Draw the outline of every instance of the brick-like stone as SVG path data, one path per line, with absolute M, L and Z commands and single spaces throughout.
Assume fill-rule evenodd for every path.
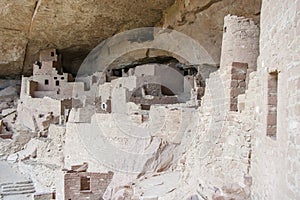
M 273 106 L 277 105 L 277 96 L 271 96 L 269 97 L 268 98 L 268 105 L 275 105 Z
M 277 106 L 275 105 L 269 105 L 267 106 L 268 110 L 268 113 L 277 113 Z
M 277 123 L 277 114 L 276 113 L 274 114 L 269 114 L 267 117 L 267 124 L 270 125 L 276 125 Z
M 230 111 L 238 111 L 238 107 L 237 104 L 232 103 L 231 105 L 230 103 Z
M 239 81 L 237 80 L 232 80 L 230 84 L 230 87 L 233 88 L 237 88 L 239 85 Z
M 235 80 L 245 80 L 246 78 L 246 74 L 232 74 L 232 79 Z
M 238 68 L 244 71 L 245 73 L 248 68 L 248 63 L 234 62 L 232 62 L 231 66 L 235 68 Z
M 275 126 L 271 127 L 267 127 L 267 131 L 266 131 L 268 136 L 276 136 L 277 131 L 277 127 L 273 127 Z
M 244 88 L 232 88 L 230 91 L 230 96 L 232 97 L 236 97 L 240 94 L 242 94 L 246 91 L 245 90 Z
M 113 176 L 113 172 L 105 173 L 81 172 L 71 172 L 66 174 L 65 175 L 64 189 L 65 193 L 65 199 L 79 200 L 83 199 L 100 200 L 101 200 L 103 195 L 111 181 Z M 90 182 L 89 186 L 90 190 L 81 190 L 81 177 L 89 177 Z
M 246 88 L 246 82 L 243 80 L 239 82 L 238 85 L 239 88 Z
M 271 89 L 277 89 L 278 83 L 277 84 L 277 79 L 272 77 L 272 78 L 268 80 L 268 87 L 269 91 Z M 273 76 L 272 74 L 271 76 Z

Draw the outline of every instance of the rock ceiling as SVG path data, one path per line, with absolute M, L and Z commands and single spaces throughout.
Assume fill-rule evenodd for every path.
M 82 59 L 89 51 L 103 40 L 121 31 L 138 27 L 149 26 L 153 26 L 160 21 L 163 15 L 163 11 L 173 3 L 173 0 L 153 0 L 149 1 L 139 0 L 62 0 L 20 0 L 14 1 L 8 0 L 0 1 L 0 73 L 2 76 L 9 75 L 17 75 L 30 72 L 30 67 L 32 62 L 35 58 L 35 54 L 42 48 L 55 47 L 65 54 L 65 57 L 72 60 L 72 62 L 76 62 L 76 58 Z

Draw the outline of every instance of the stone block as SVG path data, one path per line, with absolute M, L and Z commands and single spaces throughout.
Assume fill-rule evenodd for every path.
M 277 121 L 277 114 L 275 113 L 273 114 L 268 114 L 267 119 L 267 124 L 270 125 L 276 125 Z
M 12 139 L 13 134 L 11 133 L 6 133 L 4 134 L 0 134 L 0 138 L 5 139 Z
M 230 96 L 232 97 L 236 97 L 241 94 L 245 93 L 245 89 L 243 88 L 232 88 L 230 91 Z
M 57 58 L 56 49 L 48 49 L 40 51 L 39 55 L 39 59 L 41 62 L 46 61 L 57 61 Z
M 34 200 L 55 200 L 55 193 L 47 193 L 43 194 L 35 194 L 34 196 Z
M 246 74 L 232 74 L 232 80 L 245 80 L 246 78 Z
M 230 103 L 230 111 L 238 111 L 238 107 L 237 104 L 232 103 L 231 105 Z
M 277 128 L 278 127 L 272 126 L 268 127 L 267 128 L 267 135 L 270 136 L 276 136 Z
M 271 74 L 271 78 L 268 79 L 268 89 L 272 89 L 275 88 L 276 90 L 277 87 L 277 83 L 278 85 L 277 81 L 277 77 L 275 77 L 272 75 Z
M 239 68 L 233 67 L 232 66 L 231 74 L 234 75 L 234 74 L 237 75 L 245 75 L 247 72 Z
M 269 97 L 268 98 L 268 105 L 277 105 L 277 96 L 271 96 Z
M 232 80 L 230 84 L 230 87 L 232 88 L 236 88 L 240 85 L 239 84 L 238 80 Z
M 232 62 L 231 66 L 234 68 L 238 68 L 245 72 L 247 71 L 248 67 L 248 63 L 234 62 Z
M 226 199 L 223 195 L 217 194 L 219 195 L 215 194 L 212 196 L 212 200 L 226 200 Z
M 241 88 L 245 88 L 246 86 L 246 82 L 245 81 L 241 81 L 238 83 L 238 87 Z
M 269 105 L 267 106 L 268 110 L 268 113 L 277 113 L 277 106 L 273 105 Z
M 83 199 L 99 199 L 99 197 L 102 197 L 107 187 L 110 183 L 112 179 L 113 175 L 113 173 L 111 172 L 105 173 L 85 172 L 87 171 L 79 172 L 75 172 L 71 171 L 66 174 L 64 179 L 65 181 L 64 185 L 65 189 L 65 199 L 72 199 L 76 200 Z

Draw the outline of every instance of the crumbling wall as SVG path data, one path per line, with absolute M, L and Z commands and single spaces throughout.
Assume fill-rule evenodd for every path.
M 235 62 L 248 63 L 249 69 L 256 70 L 257 63 L 256 65 L 257 58 L 259 54 L 259 29 L 258 25 L 256 25 L 254 21 L 248 18 L 229 15 L 227 15 L 224 19 L 223 35 L 221 55 L 221 61 L 220 66 L 223 67 L 235 61 Z
M 151 99 L 136 98 L 132 98 L 129 100 L 137 104 L 144 104 L 148 105 L 155 104 L 173 104 L 178 103 L 178 101 L 177 97 L 173 96 L 175 97 L 154 97 Z
M 47 138 L 42 138 L 34 137 L 33 133 L 31 133 L 32 137 L 27 139 L 24 136 L 29 133 L 23 132 L 13 137 L 23 137 L 18 139 L 20 141 L 14 141 L 13 146 L 14 151 L 11 153 L 7 159 L 8 160 L 13 163 L 13 166 L 18 168 L 22 174 L 28 174 L 31 178 L 34 183 L 34 187 L 37 194 L 42 194 L 49 193 L 56 191 L 56 199 L 63 199 L 63 176 L 64 172 L 62 170 L 64 166 L 63 149 L 65 128 L 61 126 L 54 125 L 52 124 L 49 129 L 49 133 Z M 39 199 L 52 199 L 46 197 L 42 195 Z M 24 143 L 21 146 L 20 142 Z M 23 199 L 20 197 L 16 199 Z M 17 152 L 15 148 L 18 148 Z
M 225 20 L 227 34 L 233 34 L 228 36 L 224 35 L 221 62 L 221 66 L 219 70 L 210 74 L 210 76 L 206 81 L 205 93 L 202 99 L 201 105 L 194 117 L 199 119 L 196 132 L 189 148 L 178 164 L 178 169 L 182 170 L 182 183 L 177 189 L 175 193 L 165 196 L 164 199 L 173 199 L 179 196 L 182 199 L 197 193 L 200 199 L 237 199 L 241 200 L 250 199 L 250 190 L 252 182 L 250 173 L 252 152 L 252 135 L 255 131 L 254 120 L 254 105 L 251 103 L 251 113 L 238 112 L 239 98 L 240 94 L 248 97 L 246 93 L 246 76 L 252 77 L 247 73 L 247 66 L 251 64 L 254 66 L 258 53 L 258 29 L 254 22 L 249 19 L 232 16 L 227 16 Z M 253 54 L 248 57 L 250 50 Z M 244 31 L 251 33 L 244 35 Z M 242 36 L 246 37 L 244 41 Z
M 91 170 L 95 171 L 112 169 L 116 172 L 111 187 L 114 191 L 118 191 L 118 186 L 126 185 L 135 180 L 138 174 L 142 174 L 157 171 L 161 172 L 170 168 L 172 163 L 177 162 L 178 155 L 181 155 L 185 148 L 188 148 L 191 141 L 192 127 L 197 120 L 194 120 L 193 115 L 195 108 L 179 108 L 175 105 L 165 106 L 156 105 L 151 108 L 151 117 L 147 128 L 142 128 L 147 124 L 136 123 L 126 114 L 122 115 L 118 114 L 104 114 L 96 113 L 92 118 L 91 123 L 67 123 L 66 133 L 65 162 L 67 167 L 79 162 L 88 162 Z M 180 148 L 181 140 L 185 140 L 184 145 Z M 105 199 L 113 199 L 109 197 Z
M 198 193 L 203 199 L 278 199 L 299 199 L 299 175 L 299 135 L 300 113 L 299 96 L 300 92 L 299 57 L 299 15 L 296 11 L 300 4 L 300 0 L 290 3 L 276 1 L 282 7 L 275 7 L 269 2 L 265 1 L 262 14 L 261 54 L 258 63 L 257 72 L 246 71 L 248 65 L 250 70 L 256 70 L 258 29 L 251 20 L 234 16 L 226 17 L 224 31 L 224 47 L 222 51 L 222 63 L 219 71 L 211 74 L 208 80 L 202 106 L 185 119 L 197 119 L 199 123 L 190 123 L 198 130 L 194 132 L 194 137 L 189 137 L 190 147 L 174 167 L 181 173 L 180 182 L 182 187 L 172 188 L 172 192 L 168 192 L 166 199 L 183 199 L 179 194 L 185 197 Z M 133 144 L 137 141 L 131 141 L 129 136 L 124 136 L 123 131 L 133 133 L 124 116 L 97 114 L 91 124 L 76 124 L 68 123 L 67 128 L 66 153 L 66 163 L 69 165 L 81 159 L 89 159 L 95 168 L 104 163 L 115 164 L 116 159 L 107 154 L 99 164 L 99 159 L 103 154 L 102 143 L 107 137 L 116 149 L 128 150 L 128 146 L 136 148 L 142 153 L 141 146 L 146 148 L 153 147 L 157 151 L 157 138 L 142 132 L 146 139 L 145 143 Z M 179 124 L 177 108 L 173 107 L 170 119 L 157 121 L 164 124 L 164 134 L 156 132 L 162 136 L 170 136 L 169 141 L 180 143 L 171 136 L 175 135 L 179 126 L 172 126 L 173 123 Z M 137 165 L 143 163 L 149 158 L 147 165 L 152 170 L 153 156 L 146 157 L 142 160 L 135 159 L 135 155 L 127 159 Z M 123 95 L 120 99 L 125 100 L 127 93 L 121 90 L 113 94 L 117 104 L 119 94 Z M 171 158 L 174 154 L 169 154 L 162 158 L 157 154 L 158 165 Z M 129 166 L 121 162 L 114 165 L 123 169 Z M 152 115 L 162 120 L 164 112 Z M 91 152 L 87 150 L 90 145 L 95 152 Z M 99 130 L 103 131 L 103 136 L 99 136 Z M 168 169 L 168 165 L 158 169 Z M 95 139 L 100 142 L 95 144 Z
M 234 62 L 231 64 L 230 73 L 231 71 L 230 86 L 230 111 L 238 111 L 238 97 L 242 94 L 244 94 L 246 89 L 246 77 L 248 66 L 248 64 L 246 63 L 240 63 Z
M 184 161 L 178 165 L 183 171 L 183 178 L 182 182 L 186 182 L 194 187 L 185 186 L 181 185 L 177 195 L 183 191 L 188 191 L 187 194 L 192 194 L 196 192 L 205 199 L 217 199 L 228 198 L 241 199 L 245 200 L 250 198 L 250 187 L 246 183 L 249 176 L 249 157 L 251 150 L 251 134 L 250 130 L 252 130 L 251 123 L 243 123 L 244 121 L 248 122 L 247 116 L 244 116 L 238 112 L 230 111 L 230 101 L 227 97 L 230 93 L 230 82 L 222 72 L 221 68 L 220 71 L 213 73 L 207 81 L 206 90 L 201 107 L 199 108 L 199 112 L 196 116 L 200 119 L 197 125 L 197 132 L 192 141 L 191 146 L 183 158 Z
M 234 62 L 247 63 L 248 65 L 246 82 L 248 83 L 248 79 L 249 73 L 256 70 L 257 66 L 257 58 L 259 54 L 259 28 L 257 24 L 251 19 L 243 17 L 240 17 L 228 15 L 224 18 L 223 37 L 222 43 L 221 56 L 220 67 L 227 67 L 230 63 Z
M 238 99 L 239 95 L 244 94 L 248 84 L 249 80 L 249 75 L 251 72 L 256 70 L 256 65 L 257 59 L 259 52 L 258 48 L 259 38 L 259 29 L 253 20 L 244 17 L 240 17 L 228 15 L 224 19 L 224 25 L 222 46 L 221 57 L 221 62 L 219 72 L 219 78 L 222 82 L 221 88 L 215 88 L 216 91 L 221 90 L 216 97 L 218 100 L 216 106 L 221 105 L 226 107 L 225 111 L 238 111 Z M 208 80 L 213 82 L 214 79 Z
M 299 161 L 294 158 L 299 158 L 299 136 L 296 130 L 299 126 L 299 104 L 296 99 L 299 93 L 299 59 L 298 52 L 299 40 L 296 39 L 299 26 L 295 3 L 289 4 L 280 1 L 281 6 L 274 6 L 274 2 L 270 3 L 265 1 L 262 12 L 262 25 L 260 43 L 260 56 L 258 60 L 257 72 L 247 73 L 248 80 L 248 88 L 239 100 L 240 109 L 238 113 L 229 112 L 221 119 L 215 115 L 215 111 L 220 114 L 222 110 L 228 111 L 227 107 L 220 109 L 228 100 L 222 98 L 222 90 L 212 78 L 218 76 L 214 73 L 207 83 L 207 89 L 210 93 L 212 101 L 208 104 L 206 93 L 202 107 L 203 111 L 211 110 L 207 116 L 211 115 L 213 118 L 210 125 L 210 131 L 204 132 L 203 139 L 196 140 L 195 144 L 199 145 L 200 153 L 211 149 L 207 156 L 198 163 L 192 159 L 200 156 L 192 151 L 188 154 L 187 165 L 190 170 L 198 172 L 201 185 L 199 193 L 211 199 L 210 192 L 214 193 L 213 199 L 232 197 L 230 193 L 240 191 L 240 199 L 250 198 L 249 185 L 251 189 L 251 199 L 299 199 Z M 226 77 L 226 67 L 231 65 L 221 64 L 219 78 Z M 229 79 L 224 79 L 223 93 L 228 94 L 228 89 L 233 90 L 225 82 Z M 247 54 L 239 54 L 246 51 L 238 50 L 236 59 L 241 55 L 247 59 Z M 231 49 L 231 44 L 224 42 L 225 48 Z M 212 139 L 212 143 L 206 146 L 204 141 Z M 232 186 L 230 182 L 237 182 L 240 187 Z M 226 51 L 224 59 L 221 63 L 227 62 Z M 248 64 L 251 70 L 251 61 L 244 61 Z M 237 40 L 233 41 L 233 45 L 240 39 L 239 35 Z M 234 149 L 237 145 L 241 148 Z M 228 191 L 228 186 L 233 188 Z M 235 160 L 239 166 L 235 166 Z M 211 121 L 207 120 L 206 125 Z M 234 48 L 231 52 L 236 52 Z M 290 44 L 289 48 L 286 44 Z
M 35 98 L 27 97 L 20 100 L 19 99 L 17 111 L 18 115 L 17 119 L 17 123 L 21 124 L 31 129 L 32 130 L 37 130 L 42 129 L 43 131 L 42 124 L 40 122 L 39 118 L 41 119 L 47 116 L 51 112 L 53 117 L 59 117 L 61 113 L 61 104 L 59 100 L 52 99 L 48 98 Z
M 209 199 L 227 198 L 234 197 L 245 200 L 250 198 L 251 178 L 249 174 L 251 154 L 251 134 L 254 130 L 251 120 L 252 115 L 243 115 L 242 112 L 237 112 L 238 96 L 245 93 L 246 85 L 247 66 L 257 58 L 252 57 L 244 63 L 235 62 L 234 57 L 243 58 L 246 54 L 241 55 L 241 51 L 233 51 L 224 49 L 224 63 L 228 59 L 233 59 L 216 72 L 211 73 L 206 83 L 207 88 L 203 98 L 203 105 L 197 110 L 179 112 L 182 105 L 166 107 L 166 109 L 150 108 L 150 121 L 154 119 L 146 131 L 142 131 L 134 121 L 125 121 L 131 118 L 126 115 L 127 108 L 119 102 L 125 102 L 131 91 L 139 85 L 139 81 L 143 84 L 143 79 L 135 78 L 128 79 L 124 78 L 113 80 L 114 89 L 106 87 L 107 91 L 112 92 L 112 109 L 118 111 L 117 115 L 96 114 L 92 118 L 92 124 L 67 124 L 67 135 L 72 133 L 72 137 L 67 137 L 66 144 L 67 165 L 77 160 L 89 159 L 93 166 L 101 166 L 97 159 L 118 166 L 111 158 L 99 153 L 99 147 L 103 148 L 101 144 L 94 144 L 88 141 L 93 140 L 95 134 L 100 137 L 98 129 L 102 131 L 101 142 L 109 138 L 107 145 L 112 142 L 115 151 L 128 148 L 132 141 L 133 135 L 127 135 L 123 133 L 142 134 L 146 141 L 151 134 L 152 138 L 151 148 L 156 146 L 152 143 L 160 137 L 171 143 L 178 145 L 184 140 L 189 142 L 187 146 L 180 147 L 180 151 L 169 152 L 161 158 L 159 154 L 156 159 L 150 157 L 146 163 L 147 156 L 140 160 L 135 154 L 135 170 L 142 172 L 153 169 L 152 163 L 161 166 L 160 170 L 167 170 L 174 158 L 180 163 L 176 166 L 172 166 L 182 173 L 180 185 L 177 190 L 165 199 L 176 199 L 176 194 L 178 199 L 184 199 L 188 193 L 193 194 L 197 192 Z M 235 21 L 228 28 L 239 26 L 240 20 L 245 21 L 250 33 L 254 26 L 254 36 L 258 27 L 250 20 L 233 16 L 227 16 Z M 252 38 L 245 44 L 240 40 L 245 52 L 259 42 Z M 121 165 L 123 170 L 127 169 L 133 160 L 128 160 L 127 166 Z M 95 151 L 92 155 L 87 149 L 87 143 Z M 235 39 L 232 37 L 224 37 L 225 43 Z M 134 83 L 125 91 L 124 85 Z M 145 163 L 144 169 L 138 168 L 141 163 Z M 193 123 L 188 123 L 186 119 L 193 119 Z M 74 147 L 74 143 L 80 145 L 79 149 Z M 186 152 L 181 160 L 181 152 Z M 239 48 L 238 40 L 234 45 Z M 181 124 L 189 124 L 188 128 Z M 186 137 L 180 131 L 191 137 Z M 234 105 L 234 109 L 231 109 L 230 105 Z M 138 102 L 145 104 L 151 102 Z M 78 134 L 73 134 L 75 129 Z M 127 153 L 124 157 L 131 156 Z M 181 87 L 185 86 L 182 81 Z M 259 52 L 255 52 L 256 57 Z M 191 115 L 186 116 L 187 112 Z M 155 130 L 156 126 L 160 129 Z
M 80 172 L 78 173 L 69 173 L 65 174 L 64 181 L 65 181 L 64 185 L 65 199 L 79 200 L 83 199 L 100 200 L 104 199 L 102 197 L 107 187 L 110 183 L 112 179 L 113 175 L 113 173 L 112 172 L 108 173 L 104 173 L 84 172 Z M 84 178 L 88 178 L 89 180 L 86 185 L 83 185 L 82 180 Z M 85 188 L 90 188 L 86 191 Z

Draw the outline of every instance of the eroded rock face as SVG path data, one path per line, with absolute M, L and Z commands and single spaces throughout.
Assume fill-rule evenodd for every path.
M 173 6 L 172 6 L 166 11 L 163 24 L 164 27 L 176 30 L 186 34 L 194 39 L 198 42 L 203 46 L 217 64 L 220 62 L 221 48 L 222 37 L 223 31 L 224 17 L 229 14 L 251 18 L 252 18 L 258 23 L 260 14 L 261 0 L 248 1 L 244 0 L 176 0 Z
M 86 1 L 70 0 L 66 1 L 48 0 L 37 0 L 11 1 L 5 0 L 0 3 L 0 72 L 1 76 L 11 75 L 30 74 L 32 67 L 32 63 L 36 58 L 38 51 L 49 47 L 54 47 L 60 50 L 65 58 L 64 63 L 68 66 L 67 71 L 76 72 L 82 61 L 89 52 L 92 49 L 103 40 L 119 32 L 130 29 L 147 26 L 153 26 L 162 18 L 164 10 L 172 4 L 175 0 L 155 0 L 150 2 L 146 1 L 116 1 L 106 0 L 98 1 L 90 0 Z

